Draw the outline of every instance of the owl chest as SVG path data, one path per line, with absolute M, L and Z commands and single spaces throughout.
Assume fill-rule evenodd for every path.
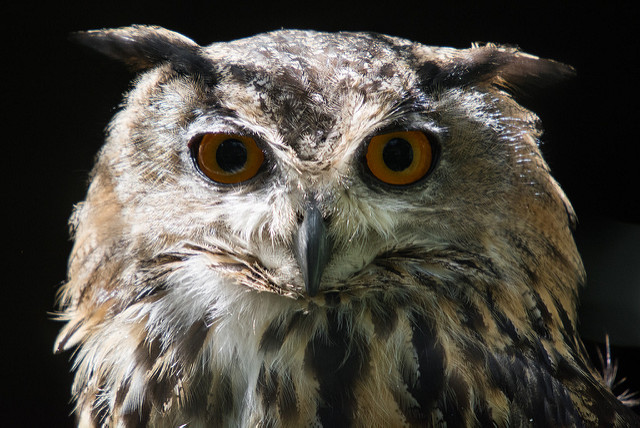
M 216 412 L 224 411 L 241 425 L 276 426 L 399 426 L 421 425 L 438 419 L 437 406 L 444 396 L 445 384 L 445 354 L 425 320 L 417 313 L 408 314 L 399 310 L 378 311 L 374 309 L 358 311 L 345 311 L 331 309 L 312 314 L 296 313 L 274 319 L 255 339 L 255 343 L 251 346 L 245 341 L 236 354 L 235 360 L 226 365 L 229 399 L 225 400 L 228 405 L 226 410 L 214 405 Z
M 321 309 L 311 313 L 303 311 L 276 316 L 248 340 L 239 337 L 233 358 L 217 366 L 216 381 L 209 384 L 207 399 L 207 426 L 382 426 L 464 426 L 524 423 L 545 413 L 539 405 L 544 402 L 552 403 L 556 413 L 544 416 L 547 422 L 566 422 L 578 417 L 568 392 L 546 368 L 527 358 L 498 357 L 477 343 L 456 343 L 446 336 L 447 326 L 438 325 L 427 311 L 414 307 L 373 306 Z

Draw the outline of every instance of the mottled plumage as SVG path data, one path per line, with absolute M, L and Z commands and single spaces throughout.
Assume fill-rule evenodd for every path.
M 593 368 L 576 331 L 577 294 L 585 274 L 571 234 L 574 216 L 570 203 L 551 176 L 538 148 L 539 119 L 512 99 L 518 88 L 534 88 L 573 73 L 566 65 L 490 44 L 463 50 L 430 47 L 397 38 L 367 33 L 324 33 L 284 30 L 204 47 L 162 28 L 138 26 L 77 34 L 76 39 L 143 72 L 109 127 L 107 140 L 98 157 L 86 201 L 77 206 L 72 222 L 75 243 L 61 300 L 65 325 L 54 348 L 57 352 L 77 346 L 73 392 L 80 426 L 405 426 L 638 426 L 638 418 L 617 400 Z M 386 184 L 377 174 L 369 155 L 375 137 L 398 131 L 428 142 L 430 165 L 410 184 Z M 407 161 L 402 137 L 382 158 L 393 175 L 420 153 L 414 146 Z M 211 179 L 206 162 L 232 176 L 255 156 L 256 170 L 235 185 Z M 230 155 L 207 160 L 205 136 L 224 135 Z

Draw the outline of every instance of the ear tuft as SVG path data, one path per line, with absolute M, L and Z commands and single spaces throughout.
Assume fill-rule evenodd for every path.
M 480 76 L 482 80 L 516 94 L 526 94 L 533 90 L 549 86 L 574 76 L 576 70 L 568 65 L 553 60 L 540 58 L 520 51 L 515 48 L 502 47 L 490 44 L 482 46 L 475 46 L 468 50 L 471 60 L 476 66 L 485 68 L 487 72 Z
M 177 72 L 188 74 L 195 74 L 211 78 L 213 71 L 213 66 L 202 53 L 202 48 L 192 40 L 178 33 L 156 26 L 133 25 L 128 27 L 77 32 L 70 34 L 70 40 L 93 49 L 109 57 L 123 62 L 137 71 L 148 69 L 163 63 L 170 63 Z
M 487 84 L 499 87 L 513 94 L 525 95 L 535 89 L 542 88 L 566 79 L 575 75 L 575 70 L 571 66 L 551 60 L 541 58 L 521 52 L 517 48 L 487 44 L 482 46 L 475 44 L 470 48 L 461 50 L 442 48 L 434 58 L 433 51 L 426 51 L 426 56 L 419 48 L 417 51 L 419 60 L 422 54 L 425 60 L 418 72 L 424 84 L 449 87 L 458 86 Z

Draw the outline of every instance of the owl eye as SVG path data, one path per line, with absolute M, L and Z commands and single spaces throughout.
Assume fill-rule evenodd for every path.
M 220 183 L 231 184 L 245 181 L 255 176 L 260 168 L 264 161 L 264 155 L 253 138 L 246 136 L 222 133 L 210 133 L 204 135 L 200 141 L 197 150 L 197 165 L 204 174 L 212 180 Z
M 433 151 L 431 143 L 426 135 L 420 131 L 399 131 L 373 136 L 368 145 L 366 155 L 366 162 L 369 169 L 374 176 L 383 182 L 394 185 L 405 185 L 413 183 L 425 176 L 430 169 L 433 161 Z

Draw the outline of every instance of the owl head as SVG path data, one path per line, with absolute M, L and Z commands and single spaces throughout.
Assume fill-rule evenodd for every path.
M 572 264 L 576 257 L 569 243 L 572 210 L 540 156 L 538 118 L 515 102 L 510 94 L 572 74 L 568 66 L 491 44 L 463 50 L 429 47 L 392 37 L 360 33 L 325 34 L 306 31 L 278 31 L 241 40 L 202 47 L 183 36 L 158 27 L 135 26 L 122 29 L 77 33 L 76 39 L 143 72 L 109 127 L 108 140 L 99 155 L 87 201 L 79 205 L 72 222 L 77 238 L 70 269 L 84 278 L 73 278 L 75 293 L 87 288 L 89 271 L 114 271 L 190 246 L 224 253 L 255 268 L 261 275 L 245 282 L 250 287 L 302 298 L 325 292 L 368 286 L 358 279 L 379 256 L 454 247 L 486 252 L 487 257 L 513 258 L 504 242 L 529 235 L 562 237 Z M 115 282 L 106 279 L 95 285 L 108 295 L 124 292 Z M 128 298 L 140 293 L 136 286 L 127 288 Z
M 198 321 L 245 324 L 249 334 L 262 317 L 291 307 L 308 308 L 383 295 L 399 299 L 419 297 L 435 311 L 439 296 L 466 302 L 474 292 L 489 306 L 500 305 L 516 328 L 533 335 L 564 324 L 563 330 L 573 331 L 577 288 L 584 274 L 571 234 L 574 215 L 568 200 L 550 174 L 538 148 L 541 131 L 536 115 L 514 101 L 516 93 L 531 91 L 572 74 L 572 68 L 509 48 L 490 44 L 463 49 L 431 47 L 398 38 L 370 33 L 329 33 L 283 30 L 204 47 L 183 36 L 158 27 L 137 26 L 75 34 L 76 40 L 130 66 L 140 73 L 110 125 L 106 141 L 97 158 L 86 200 L 77 206 L 71 222 L 75 243 L 69 264 L 69 278 L 60 295 L 67 322 L 55 346 L 58 351 L 81 343 L 79 379 L 100 373 L 106 379 L 126 377 L 125 368 L 114 368 L 126 352 L 109 356 L 102 348 L 126 349 L 125 326 L 138 321 L 142 337 L 160 337 L 158 355 L 174 350 L 176 358 L 195 344 L 174 345 Z

